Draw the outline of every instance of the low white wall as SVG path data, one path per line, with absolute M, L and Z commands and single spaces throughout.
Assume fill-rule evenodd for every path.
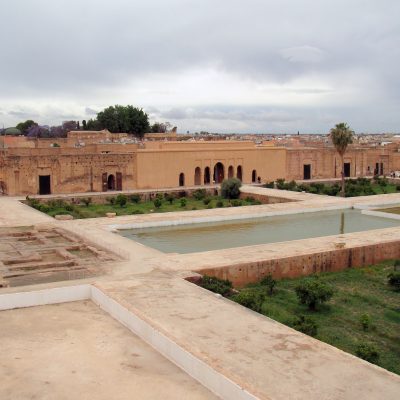
M 65 287 L 51 288 L 42 290 L 0 294 L 0 311 L 18 308 L 31 307 L 35 306 L 61 303 L 84 300 L 90 299 L 91 293 L 90 285 L 85 285 L 69 286 Z

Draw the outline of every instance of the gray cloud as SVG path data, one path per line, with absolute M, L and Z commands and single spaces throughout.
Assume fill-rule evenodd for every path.
M 99 112 L 93 109 L 94 108 L 87 107 L 85 109 L 85 114 L 92 116 L 96 115 Z
M 239 0 L 202 1 L 188 0 L 149 0 L 145 2 L 127 0 L 99 1 L 58 0 L 38 0 L 24 3 L 23 12 L 19 1 L 1 0 L 0 7 L 2 18 L 0 52 L 3 61 L 0 65 L 0 103 L 10 123 L 26 116 L 15 114 L 30 108 L 46 121 L 57 123 L 59 118 L 84 118 L 111 104 L 126 102 L 145 108 L 154 118 L 160 115 L 178 123 L 187 120 L 194 126 L 200 121 L 247 122 L 243 129 L 254 127 L 262 114 L 249 114 L 249 104 L 260 104 L 283 115 L 292 112 L 295 100 L 310 130 L 320 130 L 323 124 L 310 117 L 318 114 L 319 107 L 335 117 L 352 117 L 363 130 L 398 129 L 400 118 L 390 110 L 400 101 L 400 79 L 398 74 L 400 39 L 400 2 L 393 0 L 329 0 L 318 2 L 314 0 L 253 0 L 246 2 Z M 211 82 L 195 89 L 181 87 L 180 78 L 194 71 L 199 75 L 210 70 L 222 76 L 230 76 L 230 81 L 220 88 L 218 102 Z M 268 97 L 259 94 L 257 100 L 252 101 L 251 90 L 256 85 L 266 85 Z M 237 86 L 247 86 L 247 99 L 242 98 L 242 91 L 233 97 L 232 91 Z M 291 129 L 290 121 L 281 120 L 281 128 Z M 177 80 L 177 87 L 167 87 L 166 83 Z M 176 90 L 183 92 L 178 101 Z M 223 114 L 217 107 L 225 107 Z

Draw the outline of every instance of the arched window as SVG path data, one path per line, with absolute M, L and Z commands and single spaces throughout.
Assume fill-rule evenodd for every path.
M 204 171 L 204 184 L 210 184 L 210 168 L 208 167 L 206 167 Z
M 184 173 L 180 173 L 179 178 L 179 186 L 184 186 L 185 184 L 185 177 Z
M 196 167 L 195 169 L 194 182 L 195 185 L 201 185 L 201 171 L 200 167 Z
M 220 162 L 219 162 L 215 164 L 214 169 L 214 182 L 217 183 L 221 183 L 224 179 L 224 167 L 222 163 Z
M 257 174 L 256 170 L 253 170 L 252 173 L 252 181 L 254 184 L 257 180 Z
M 240 164 L 237 168 L 237 173 L 236 177 L 241 181 L 242 181 L 242 167 Z
M 233 178 L 234 176 L 234 170 L 233 166 L 229 166 L 228 171 L 228 178 Z
M 112 174 L 108 176 L 107 183 L 107 189 L 110 190 L 115 190 L 115 176 Z

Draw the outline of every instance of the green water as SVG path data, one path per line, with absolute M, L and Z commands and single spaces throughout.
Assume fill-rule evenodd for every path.
M 138 242 L 166 253 L 190 253 L 252 245 L 278 242 L 318 237 L 383 228 L 395 227 L 400 225 L 400 221 L 361 214 L 359 210 L 315 212 L 293 215 L 279 216 L 223 222 L 139 229 L 120 230 L 119 234 Z

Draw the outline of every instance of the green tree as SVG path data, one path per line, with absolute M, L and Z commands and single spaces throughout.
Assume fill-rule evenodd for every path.
M 242 184 L 240 180 L 236 178 L 230 178 L 224 180 L 221 185 L 221 193 L 223 198 L 230 199 L 236 199 L 239 197 L 240 193 L 240 188 Z
M 94 131 L 98 131 L 102 129 L 100 124 L 98 120 L 96 119 L 89 119 L 86 124 L 86 130 Z
M 111 132 L 116 133 L 129 133 L 141 138 L 150 130 L 150 127 L 147 114 L 141 109 L 135 108 L 131 105 L 126 106 L 116 105 L 106 108 L 97 114 L 97 120 L 102 130 L 103 129 L 107 129 Z
M 340 123 L 330 130 L 330 137 L 334 146 L 340 157 L 341 161 L 341 196 L 344 197 L 345 195 L 345 190 L 344 167 L 344 155 L 349 144 L 353 143 L 353 137 L 354 133 L 346 123 Z
M 332 288 L 328 285 L 322 282 L 318 279 L 306 279 L 298 285 L 295 289 L 296 294 L 301 304 L 306 304 L 310 310 L 316 310 L 317 306 L 327 301 L 332 297 L 334 292 Z
M 16 124 L 16 128 L 20 130 L 24 135 L 26 135 L 28 131 L 31 126 L 38 125 L 37 123 L 32 120 L 27 120 L 24 122 L 22 122 L 17 125 Z

